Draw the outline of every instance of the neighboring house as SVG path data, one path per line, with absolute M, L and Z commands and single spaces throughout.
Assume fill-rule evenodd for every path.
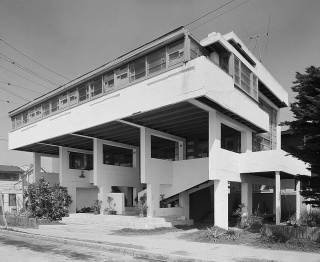
M 0 204 L 0 210 L 6 212 L 19 211 L 23 206 L 22 193 L 23 195 L 22 189 L 21 182 L 24 171 L 20 168 L 18 166 L 0 165 L 0 194 L 1 194 L 4 206 L 2 208 Z
M 142 46 L 10 112 L 12 130 L 9 135 L 9 149 L 34 152 L 35 177 L 40 178 L 41 156 L 51 156 L 59 159 L 59 183 L 66 187 L 73 200 L 70 212 L 91 204 L 95 198 L 102 200 L 102 209 L 108 206 L 107 198 L 114 188 L 124 193 L 128 207 L 132 206 L 137 195 L 147 194 L 148 216 L 153 217 L 175 215 L 198 220 L 213 212 L 216 226 L 228 228 L 228 207 L 235 204 L 230 199 L 230 183 L 238 183 L 241 192 L 239 202 L 245 204 L 247 213 L 251 213 L 257 196 L 252 192 L 256 185 L 265 185 L 274 188 L 272 210 L 267 211 L 276 214 L 276 222 L 280 223 L 281 211 L 281 180 L 288 179 L 300 186 L 294 179 L 297 173 L 310 175 L 304 164 L 281 150 L 281 130 L 279 126 L 279 110 L 288 106 L 288 94 L 233 32 L 223 35 L 215 32 L 199 42 L 185 28 L 181 27 Z M 160 195 L 175 204 L 175 208 L 160 208 Z M 295 208 L 299 214 L 300 206 L 298 200 Z M 124 206 L 124 196 L 117 206 Z
M 22 179 L 24 186 L 26 186 L 30 183 L 36 182 L 35 181 L 36 179 L 34 169 L 34 165 L 33 164 L 27 165 L 26 165 L 19 167 L 25 171 L 22 177 Z M 47 183 L 48 182 L 51 184 L 59 183 L 59 175 L 58 173 L 48 172 L 41 164 L 40 169 L 40 174 L 38 170 L 38 175 L 37 179 L 41 178 L 39 177 L 44 177 Z

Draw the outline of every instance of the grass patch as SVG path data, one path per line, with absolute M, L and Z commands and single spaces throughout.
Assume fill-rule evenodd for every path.
M 154 235 L 159 235 L 169 233 L 178 232 L 183 230 L 173 227 L 158 227 L 160 228 L 148 229 L 139 229 L 125 228 L 118 230 L 113 231 L 112 235 L 127 236 L 135 236 Z

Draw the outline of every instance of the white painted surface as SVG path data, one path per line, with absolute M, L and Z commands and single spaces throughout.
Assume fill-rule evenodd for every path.
M 125 206 L 125 202 L 124 195 L 123 193 L 108 193 L 108 196 L 112 197 L 113 199 L 111 203 L 111 207 L 116 211 L 118 215 L 122 215 L 124 211 Z M 105 207 L 109 207 L 109 202 L 105 203 Z
M 275 173 L 275 199 L 276 223 L 277 225 L 280 224 L 281 216 L 281 191 L 280 186 L 281 188 L 280 181 L 280 173 L 281 172 L 277 171 Z
M 163 216 L 161 217 L 170 216 L 179 216 L 179 217 L 183 216 L 183 208 L 181 207 L 172 207 L 168 208 L 160 208 L 158 211 L 158 216 Z
M 226 180 L 214 180 L 214 207 L 215 212 L 214 213 L 214 217 L 215 225 L 225 229 L 228 229 L 228 181 Z
M 77 188 L 76 191 L 76 207 L 78 210 L 84 207 L 92 207 L 94 202 L 94 201 L 98 199 L 98 192 L 99 192 L 98 188 Z

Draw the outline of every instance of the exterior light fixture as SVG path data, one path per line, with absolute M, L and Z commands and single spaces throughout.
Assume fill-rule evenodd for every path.
M 79 178 L 85 178 L 86 176 L 84 174 L 84 170 L 85 169 L 81 168 L 81 176 L 80 174 Z

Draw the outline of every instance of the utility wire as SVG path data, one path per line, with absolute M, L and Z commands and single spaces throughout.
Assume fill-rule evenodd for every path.
M 0 100 L 0 102 L 4 102 L 14 104 L 23 105 L 20 103 L 13 102 L 6 100 Z
M 194 23 L 199 20 L 218 10 L 231 3 L 235 1 L 236 0 L 232 0 L 223 5 L 217 8 L 202 16 L 191 22 L 186 25 L 185 26 L 185 27 L 189 26 L 189 25 Z
M 49 88 L 30 79 L 23 76 L 3 66 L 0 67 L 10 72 L 23 78 L 33 83 L 43 87 L 47 89 L 48 90 L 53 90 Z
M 41 64 L 35 60 L 23 53 L 11 45 L 7 42 L 0 36 L 0 41 L 1 41 L 22 55 L 26 57 L 35 63 L 46 69 L 51 72 L 64 78 L 70 81 L 72 80 L 70 79 L 69 78 L 62 75 L 56 72 Z
M 42 95 L 42 93 L 26 88 L 12 83 L 3 81 L 0 80 L 0 84 L 1 83 L 11 86 L 23 89 L 29 92 L 31 92 Z M 2 80 L 3 78 L 0 77 Z
M 1 53 L 0 52 L 0 57 L 9 63 L 12 64 L 17 67 L 25 71 L 30 74 L 31 74 L 48 83 L 53 85 L 60 86 L 61 84 L 54 81 L 53 80 L 46 77 L 34 71 L 29 69 L 14 61 L 8 57 Z
M 217 16 L 216 16 L 213 18 L 193 28 L 188 31 L 190 32 L 199 27 L 219 17 L 237 8 L 246 3 L 250 1 L 251 0 L 248 0 L 244 2 L 224 12 Z
M 8 90 L 4 87 L 3 88 L 0 84 L 0 89 L 1 89 L 11 94 L 24 100 L 28 102 L 30 102 L 30 100 L 28 100 L 12 92 Z

